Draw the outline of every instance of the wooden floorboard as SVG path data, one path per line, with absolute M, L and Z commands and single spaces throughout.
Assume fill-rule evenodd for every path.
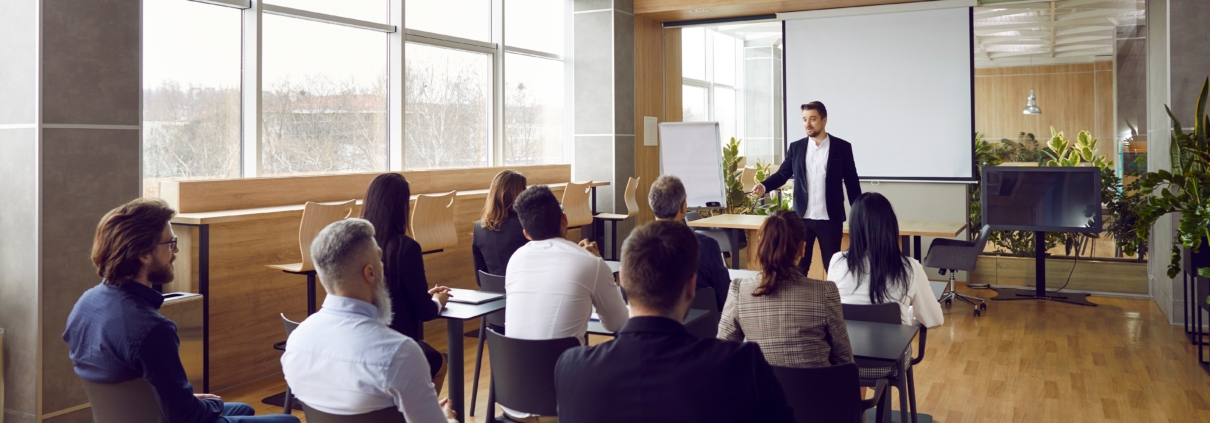
M 976 319 L 964 302 L 945 307 L 946 325 L 929 331 L 926 358 L 915 370 L 919 412 L 930 414 L 939 422 L 1210 422 L 1210 377 L 1196 365 L 1196 351 L 1187 341 L 1180 326 L 1171 326 L 1152 300 L 1091 297 L 1098 307 L 1034 301 L 989 301 L 986 313 Z M 281 412 L 280 408 L 259 403 L 262 398 L 284 390 L 284 383 L 279 375 L 218 393 L 226 400 L 250 403 L 259 414 Z M 476 344 L 473 338 L 465 339 L 467 404 L 469 400 Z M 476 415 L 467 422 L 484 422 L 488 367 L 486 354 Z M 435 348 L 444 351 L 446 340 L 443 326 L 428 331 L 425 336 Z M 960 291 L 985 298 L 995 296 L 993 291 L 968 289 L 960 284 Z M 608 341 L 603 337 L 593 337 L 592 343 Z M 477 322 L 467 322 L 466 328 L 477 327 Z

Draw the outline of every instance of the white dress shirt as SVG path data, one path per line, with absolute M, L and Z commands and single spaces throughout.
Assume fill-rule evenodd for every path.
M 377 319 L 379 311 L 374 305 L 352 298 L 328 295 L 319 311 L 307 318 L 288 337 L 287 348 L 281 359 L 284 376 L 294 396 L 309 406 L 321 412 L 338 415 L 351 415 L 367 413 L 390 407 L 396 407 L 410 423 L 448 423 L 439 404 L 426 359 L 416 341 L 391 329 Z
M 910 325 L 916 320 L 930 328 L 939 326 L 945 322 L 940 304 L 933 295 L 926 272 L 921 264 L 913 258 L 908 258 L 911 268 L 908 273 L 909 281 L 907 292 L 892 292 L 890 296 L 899 304 L 901 312 L 901 324 Z M 869 292 L 870 284 L 869 274 L 855 275 L 850 272 L 844 257 L 847 252 L 841 251 L 832 256 L 828 272 L 828 280 L 837 283 L 842 304 L 871 304 Z
M 511 338 L 538 340 L 574 337 L 583 342 L 594 306 L 605 329 L 617 332 L 628 320 L 628 311 L 609 267 L 601 258 L 593 255 L 575 243 L 562 238 L 552 238 L 547 240 L 531 241 L 517 250 L 509 260 L 506 276 L 506 308 L 507 336 Z
M 807 174 L 805 178 L 807 182 L 807 209 L 803 216 L 804 219 L 821 220 L 830 220 L 827 210 L 825 181 L 827 172 L 827 165 L 830 148 L 830 136 L 826 135 L 822 142 L 817 146 L 813 139 L 807 138 L 807 151 L 805 155 Z

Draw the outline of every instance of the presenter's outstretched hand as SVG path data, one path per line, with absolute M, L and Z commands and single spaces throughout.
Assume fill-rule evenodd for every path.
M 760 197 L 763 196 L 766 192 L 766 188 L 762 185 L 764 184 L 757 183 L 754 187 L 752 191 L 752 194 L 757 195 L 755 196 Z

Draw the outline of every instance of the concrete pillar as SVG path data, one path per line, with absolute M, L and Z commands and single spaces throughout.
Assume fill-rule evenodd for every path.
M 89 259 L 95 225 L 105 212 L 140 195 L 141 47 L 141 2 L 118 0 L 71 1 L 67 0 L 7 0 L 0 3 L 0 96 L 0 175 L 0 324 L 5 328 L 5 422 L 89 422 L 90 410 L 79 407 L 88 402 L 61 338 L 68 313 L 80 295 L 99 281 Z
M 1203 0 L 1149 0 L 1147 13 L 1148 39 L 1148 112 L 1150 124 L 1148 140 L 1148 170 L 1171 169 L 1169 150 L 1171 139 L 1171 122 L 1164 109 L 1164 105 L 1170 105 L 1173 112 L 1185 128 L 1193 128 L 1194 108 L 1203 83 L 1210 74 L 1210 33 L 1201 29 L 1210 17 L 1210 3 Z M 1179 223 L 1179 216 L 1174 214 L 1158 221 L 1152 232 L 1149 266 L 1152 277 L 1152 296 L 1161 310 L 1168 316 L 1171 324 L 1183 324 L 1183 285 L 1181 279 L 1171 280 L 1166 275 L 1174 232 Z
M 574 180 L 610 181 L 610 187 L 597 188 L 597 212 L 623 212 L 625 207 L 623 195 L 628 178 L 635 175 L 635 77 L 633 0 L 575 0 L 573 11 L 573 148 L 572 171 Z M 619 225 L 618 237 L 623 240 L 635 223 L 633 219 Z M 641 181 L 647 185 L 653 181 Z

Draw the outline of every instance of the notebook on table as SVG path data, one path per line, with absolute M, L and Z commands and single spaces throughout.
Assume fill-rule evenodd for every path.
M 486 292 L 474 290 L 451 288 L 449 292 L 450 296 L 448 301 L 453 302 L 469 304 L 481 304 L 505 297 L 503 293 Z

